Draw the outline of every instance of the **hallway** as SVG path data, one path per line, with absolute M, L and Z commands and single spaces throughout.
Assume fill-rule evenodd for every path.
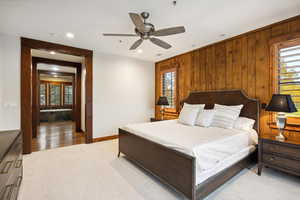
M 41 123 L 37 131 L 37 138 L 33 138 L 32 141 L 32 152 L 39 151 L 48 149 L 52 149 L 60 147 L 68 146 L 76 144 L 81 144 L 85 143 L 85 137 L 83 133 L 81 133 L 75 132 L 75 123 L 71 121 L 67 121 L 63 122 Z

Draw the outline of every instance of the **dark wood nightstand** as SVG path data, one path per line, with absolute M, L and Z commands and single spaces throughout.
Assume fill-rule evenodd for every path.
M 150 118 L 150 122 L 153 122 L 162 121 L 162 119 L 152 118 Z
M 264 166 L 272 168 L 286 172 L 295 175 L 300 176 L 300 141 L 293 140 L 277 141 L 274 136 L 267 135 L 259 138 L 259 158 L 258 171 L 258 175 L 261 175 L 262 169 Z

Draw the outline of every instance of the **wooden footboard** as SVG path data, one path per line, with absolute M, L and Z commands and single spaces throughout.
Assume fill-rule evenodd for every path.
M 179 192 L 183 194 L 188 198 L 192 200 L 195 200 L 195 172 L 196 174 L 195 167 L 196 167 L 195 158 L 175 150 L 173 150 L 162 145 L 158 144 L 146 139 L 130 133 L 124 130 L 119 129 L 119 151 L 126 155 L 129 159 L 133 161 L 145 169 L 165 183 L 169 185 Z

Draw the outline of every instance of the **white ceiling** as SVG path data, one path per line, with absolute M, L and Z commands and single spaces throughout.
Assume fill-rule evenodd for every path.
M 278 21 L 300 14 L 300 0 L 179 0 L 176 7 L 172 6 L 171 0 L 81 0 L 0 0 L 0 32 L 20 36 L 60 43 L 73 46 L 95 50 L 101 52 L 138 58 L 144 60 L 156 61 L 203 46 L 207 44 L 225 39 L 263 26 Z M 149 21 L 155 25 L 157 29 L 172 26 L 185 25 L 186 29 L 186 33 L 174 36 L 160 37 L 174 46 L 168 50 L 164 50 L 146 41 L 142 45 L 143 53 L 139 53 L 127 50 L 136 38 L 103 37 L 102 33 L 108 32 L 123 33 L 133 33 L 133 25 L 128 15 L 128 12 L 141 12 L 148 11 L 151 15 Z M 71 40 L 65 37 L 65 32 L 71 32 L 75 34 L 75 38 Z M 222 38 L 220 34 L 227 34 Z M 156 56 L 159 52 L 163 56 Z M 122 43 L 118 42 L 121 38 Z

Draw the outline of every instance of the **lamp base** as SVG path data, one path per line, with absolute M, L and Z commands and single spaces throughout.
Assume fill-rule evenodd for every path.
M 283 136 L 282 132 L 281 132 L 274 138 L 279 141 L 284 141 L 286 139 L 284 135 Z
M 283 131 L 285 127 L 286 123 L 286 118 L 285 113 L 279 112 L 277 115 L 277 121 L 276 121 L 278 129 L 279 129 L 279 133 L 276 137 L 276 140 L 283 141 L 285 140 L 285 136 L 283 135 Z
M 163 108 L 160 110 L 161 114 L 161 120 L 164 120 L 164 112 Z

